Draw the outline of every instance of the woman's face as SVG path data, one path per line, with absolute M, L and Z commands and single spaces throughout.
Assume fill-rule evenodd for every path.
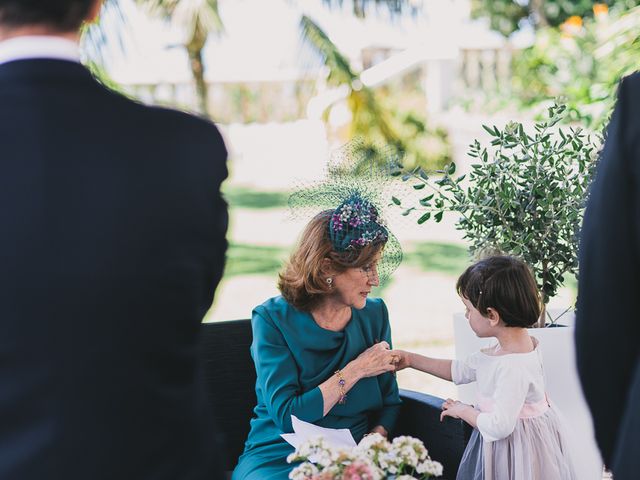
M 379 280 L 377 268 L 378 257 L 371 264 L 358 268 L 351 268 L 342 273 L 336 275 L 333 282 L 334 288 L 334 294 L 335 298 L 346 306 L 362 309 L 365 306 L 367 297 L 370 294 L 372 287 L 379 285 Z

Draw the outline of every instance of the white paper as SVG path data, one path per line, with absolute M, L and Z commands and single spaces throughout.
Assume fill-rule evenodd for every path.
M 299 446 L 301 442 L 299 441 L 299 437 L 294 433 L 288 433 L 286 434 L 281 434 L 281 437 L 287 442 L 295 448 L 297 449 Z
M 311 423 L 305 422 L 293 415 L 291 416 L 294 433 L 281 434 L 281 437 L 295 448 L 307 441 L 313 438 L 322 437 L 327 443 L 336 447 L 344 447 L 351 448 L 357 445 L 349 429 L 334 429 L 317 426 Z

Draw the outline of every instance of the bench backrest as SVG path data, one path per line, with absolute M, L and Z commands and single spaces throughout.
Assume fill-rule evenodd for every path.
M 224 437 L 229 470 L 233 469 L 244 448 L 244 443 L 249 432 L 249 421 L 257 401 L 255 391 L 256 372 L 250 353 L 250 347 L 252 340 L 251 320 L 236 320 L 203 324 L 203 340 L 205 364 L 205 375 L 209 397 L 214 409 L 215 420 Z

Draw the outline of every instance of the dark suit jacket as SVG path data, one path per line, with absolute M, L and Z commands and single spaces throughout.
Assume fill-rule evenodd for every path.
M 0 479 L 123 479 L 213 479 L 215 466 L 214 433 L 204 399 L 199 353 L 200 325 L 221 276 L 226 246 L 227 211 L 218 189 L 227 174 L 225 145 L 215 125 L 180 112 L 142 106 L 104 88 L 79 64 L 55 60 L 21 60 L 0 66 Z
M 609 127 L 604 150 L 591 191 L 581 236 L 579 292 L 576 333 L 576 346 L 579 372 L 586 398 L 593 415 L 596 436 L 606 464 L 613 468 L 615 480 L 638 478 L 640 466 L 640 372 L 638 367 L 640 350 L 640 83 L 640 75 L 636 74 L 625 79 L 620 85 L 617 105 Z

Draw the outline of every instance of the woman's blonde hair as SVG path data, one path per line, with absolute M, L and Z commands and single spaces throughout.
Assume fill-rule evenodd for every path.
M 342 255 L 334 250 L 328 234 L 329 224 L 333 210 L 325 210 L 316 215 L 306 226 L 289 260 L 279 275 L 278 287 L 286 301 L 300 310 L 309 311 L 313 308 L 331 291 L 331 287 L 327 282 L 327 278 L 334 274 L 339 274 L 350 268 L 359 268 L 372 263 L 385 244 L 383 243 L 370 244 L 361 248 L 356 256 L 350 255 L 348 260 Z M 329 268 L 325 259 L 329 259 Z

